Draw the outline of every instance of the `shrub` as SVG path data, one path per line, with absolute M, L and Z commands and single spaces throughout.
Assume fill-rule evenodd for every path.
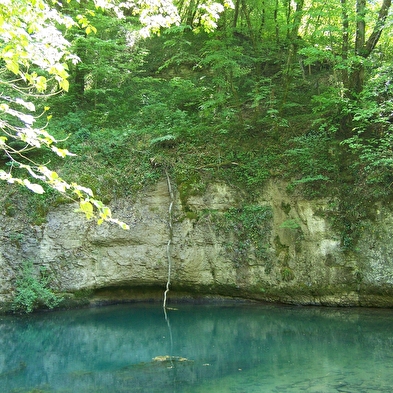
M 33 263 L 29 261 L 24 262 L 16 280 L 16 294 L 13 303 L 13 309 L 20 312 L 29 313 L 41 306 L 45 306 L 49 308 L 52 308 L 58 305 L 63 299 L 57 295 L 51 290 L 49 286 L 51 279 L 45 267 L 41 267 L 39 277 L 37 277 L 34 271 Z

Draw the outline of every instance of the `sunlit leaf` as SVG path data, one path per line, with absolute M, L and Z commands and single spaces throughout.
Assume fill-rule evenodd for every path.
M 24 185 L 29 189 L 35 193 L 39 194 L 43 194 L 45 192 L 42 186 L 38 184 L 32 183 L 27 179 L 24 179 L 23 182 Z
M 24 100 L 20 98 L 16 98 L 15 101 L 16 103 L 21 105 L 25 107 L 27 109 L 31 111 L 35 111 L 35 105 L 31 102 L 24 101 Z
M 84 213 L 87 219 L 91 219 L 94 215 L 94 210 L 93 206 L 89 201 L 85 200 L 81 200 L 79 204 L 80 211 Z
M 19 72 L 19 65 L 18 63 L 14 61 L 6 60 L 6 65 L 7 69 L 8 69 L 12 72 L 17 75 Z
M 84 193 L 92 197 L 93 197 L 93 193 L 91 189 L 86 187 L 81 186 L 75 183 L 71 183 L 71 185 L 73 188 L 75 193 L 79 194 L 77 195 L 82 195 L 82 193 Z
M 41 76 L 40 76 L 36 78 L 35 77 L 34 84 L 38 91 L 42 92 L 46 90 L 47 88 L 47 80 L 45 77 Z
M 6 112 L 13 116 L 14 116 L 21 120 L 25 124 L 30 126 L 31 125 L 35 122 L 34 116 L 17 111 L 10 108 Z M 23 132 L 22 134 L 24 134 Z
M 127 223 L 121 222 L 122 223 L 117 222 L 120 224 L 121 228 L 125 230 L 129 230 L 130 229 L 129 225 L 125 224 Z
M 8 180 L 11 176 L 11 175 L 3 170 L 0 170 L 0 179 L 3 180 Z
M 68 92 L 69 88 L 69 84 L 68 80 L 64 79 L 63 79 L 59 81 L 59 84 L 60 88 L 67 92 Z
M 88 25 L 85 30 L 87 35 L 93 32 L 95 34 L 97 33 L 97 29 L 93 26 L 92 25 Z
M 55 152 L 55 153 L 61 157 L 65 158 L 67 156 L 75 156 L 77 155 L 70 152 L 66 149 L 62 149 L 58 148 L 55 146 L 51 146 L 51 150 Z

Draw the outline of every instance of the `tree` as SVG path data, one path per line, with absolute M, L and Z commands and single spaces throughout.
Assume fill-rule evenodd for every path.
M 80 210 L 85 213 L 87 218 L 95 216 L 94 210 L 96 210 L 98 223 L 105 221 L 115 222 L 127 229 L 127 225 L 111 217 L 110 209 L 96 199 L 89 188 L 65 181 L 54 171 L 29 157 L 31 151 L 38 148 L 46 148 L 62 157 L 73 155 L 69 151 L 58 147 L 56 139 L 45 130 L 46 125 L 38 126 L 38 119 L 46 114 L 48 107 L 39 116 L 35 115 L 36 108 L 35 101 L 46 94 L 53 94 L 58 89 L 67 91 L 69 87 L 67 62 L 76 63 L 79 59 L 69 51 L 70 44 L 64 37 L 62 31 L 56 26 L 60 25 L 66 30 L 77 23 L 69 17 L 60 13 L 53 5 L 42 0 L 26 1 L 5 0 L 0 6 L 0 38 L 1 46 L 0 57 L 2 64 L 0 71 L 0 82 L 2 89 L 0 108 L 0 148 L 4 154 L 9 170 L 0 170 L 0 179 L 12 183 L 16 183 L 26 187 L 35 193 L 43 194 L 45 185 L 79 201 Z M 88 33 L 89 26 L 85 26 Z M 26 172 L 30 179 L 25 177 Z M 15 177 L 14 172 L 19 172 Z M 47 116 L 48 122 L 51 116 Z
M 361 58 L 366 59 L 370 56 L 377 45 L 385 26 L 387 16 L 393 0 L 383 0 L 374 22 L 374 27 L 366 41 L 366 15 L 367 13 L 366 0 L 357 0 L 356 5 L 356 32 L 355 47 L 354 49 L 355 55 L 360 57 L 359 61 L 357 61 L 352 69 L 350 69 L 350 74 L 348 86 L 349 91 L 354 94 L 358 94 L 362 91 L 364 84 L 364 62 Z
M 0 149 L 3 153 L 8 170 L 0 169 L 0 179 L 12 183 L 19 184 L 41 195 L 45 192 L 43 185 L 79 201 L 80 210 L 89 218 L 96 216 L 99 225 L 104 221 L 114 222 L 127 229 L 127 225 L 111 217 L 110 209 L 95 197 L 89 188 L 65 181 L 54 171 L 29 157 L 30 152 L 35 149 L 49 149 L 61 157 L 72 156 L 71 152 L 57 146 L 58 141 L 46 131 L 46 124 L 39 126 L 38 119 L 44 117 L 49 108 L 45 107 L 41 114 L 36 115 L 36 101 L 48 94 L 54 94 L 58 91 L 69 91 L 69 64 L 77 64 L 80 59 L 70 51 L 70 44 L 64 37 L 66 32 L 73 27 L 80 27 L 87 35 L 96 32 L 96 28 L 90 24 L 87 15 L 94 15 L 94 9 L 88 1 L 81 3 L 89 6 L 76 15 L 75 19 L 62 12 L 64 8 L 80 7 L 79 1 L 73 5 L 70 0 L 63 7 L 62 3 L 54 0 L 4 0 L 0 5 L 0 82 L 2 89 L 0 96 Z M 94 7 L 108 10 L 118 16 L 122 16 L 122 8 L 138 13 L 145 26 L 145 33 L 177 22 L 177 13 L 173 4 L 165 0 L 150 2 L 141 1 L 117 3 L 107 0 L 94 0 Z

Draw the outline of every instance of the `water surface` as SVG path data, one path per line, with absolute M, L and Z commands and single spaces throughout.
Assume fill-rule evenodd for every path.
M 180 305 L 177 310 L 169 311 L 167 321 L 160 305 L 133 304 L 60 312 L 42 313 L 26 316 L 0 316 L 0 392 L 5 393 L 49 392 L 74 393 L 155 393 L 180 392 L 197 393 L 310 392 L 314 393 L 349 392 L 355 393 L 392 392 L 393 382 L 393 310 L 341 309 L 253 305 Z

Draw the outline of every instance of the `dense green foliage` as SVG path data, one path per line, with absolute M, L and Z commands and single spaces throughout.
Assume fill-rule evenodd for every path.
M 64 163 L 56 163 L 62 176 L 87 185 L 106 202 L 118 196 L 129 195 L 160 177 L 164 167 L 171 172 L 185 203 L 188 195 L 203 191 L 210 180 L 224 180 L 244 191 L 251 202 L 267 179 L 274 177 L 289 180 L 288 192 L 301 192 L 310 198 L 325 195 L 345 197 L 344 185 L 348 184 L 365 201 L 390 198 L 391 193 L 393 156 L 391 119 L 392 105 L 391 77 L 390 2 L 337 1 L 327 7 L 325 2 L 270 2 L 236 1 L 232 8 L 222 9 L 216 30 L 203 30 L 198 3 L 179 2 L 180 24 L 161 31 L 161 35 L 145 38 L 140 35 L 139 23 L 130 12 L 122 20 L 102 9 L 89 15 L 89 24 L 95 31 L 88 34 L 73 27 L 68 34 L 72 45 L 70 49 L 83 61 L 75 66 L 69 61 L 70 91 L 50 98 L 40 105 L 49 107 L 52 118 L 47 130 L 58 139 L 67 138 L 62 147 L 78 155 Z M 346 207 L 337 214 L 346 222 Z
M 68 149 L 59 147 L 60 140 L 48 131 L 47 123 L 52 117 L 48 112 L 50 108 L 45 103 L 45 99 L 59 92 L 68 92 L 71 86 L 69 98 L 73 101 L 64 103 L 68 111 L 84 100 L 85 96 L 93 107 L 94 118 L 110 120 L 102 98 L 113 93 L 125 81 L 120 72 L 127 74 L 136 70 L 140 62 L 136 61 L 138 54 L 130 51 L 134 41 L 153 32 L 157 33 L 163 28 L 179 23 L 180 19 L 177 9 L 170 0 L 134 1 L 102 0 L 68 0 L 64 3 L 53 0 L 4 0 L 0 5 L 0 84 L 3 88 L 0 97 L 0 151 L 5 162 L 5 169 L 0 169 L 0 179 L 11 184 L 18 184 L 37 194 L 44 194 L 51 190 L 55 190 L 71 200 L 79 202 L 79 210 L 89 219 L 95 217 L 98 223 L 109 222 L 117 223 L 126 230 L 129 225 L 112 218 L 110 209 L 98 199 L 90 188 L 72 181 L 67 181 L 37 156 L 31 157 L 37 149 L 49 150 L 63 158 L 74 155 Z M 219 12 L 224 10 L 224 5 L 209 1 L 198 6 L 192 17 L 199 19 L 199 27 L 207 32 L 215 27 Z M 98 39 L 91 38 L 97 31 L 98 26 L 100 33 Z M 121 101 L 121 97 L 113 97 L 112 103 Z
M 39 307 L 45 307 L 52 308 L 57 306 L 62 300 L 62 298 L 55 294 L 51 288 L 50 289 L 51 278 L 42 266 L 37 277 L 32 261 L 26 261 L 23 265 L 16 280 L 16 293 L 13 302 L 13 309 L 16 311 L 24 312 L 28 313 Z
M 265 261 L 265 270 L 268 274 L 272 267 L 270 257 L 267 252 L 271 225 L 272 212 L 271 207 L 255 205 L 245 205 L 240 208 L 230 208 L 224 215 L 220 214 L 217 215 L 212 212 L 211 219 L 217 229 L 218 233 L 233 233 L 233 238 L 225 246 L 226 257 L 233 263 L 235 267 L 239 268 L 253 262 L 252 260 Z
M 157 30 L 160 34 L 150 37 L 141 36 L 139 23 L 132 12 L 125 13 L 125 18 L 119 19 L 111 12 L 100 9 L 89 15 L 90 34 L 73 27 L 66 34 L 71 43 L 70 52 L 77 54 L 82 61 L 77 64 L 68 61 L 70 90 L 36 104 L 50 108 L 51 121 L 46 129 L 59 140 L 68 137 L 61 147 L 78 155 L 63 162 L 52 159 L 62 177 L 89 186 L 106 204 L 116 197 L 131 195 L 163 175 L 163 169 L 168 170 L 176 184 L 186 211 L 188 196 L 205 190 L 208 183 L 215 180 L 225 181 L 243 191 L 245 203 L 251 206 L 268 178 L 284 179 L 289 183 L 288 192 L 300 193 L 309 198 L 328 196 L 341 200 L 332 219 L 343 237 L 343 246 L 356 243 L 356 223 L 369 215 L 370 207 L 377 201 L 390 201 L 392 193 L 392 82 L 391 1 L 336 0 L 332 2 L 303 0 L 267 2 L 237 0 L 232 7 L 218 7 L 217 3 L 178 2 L 179 24 Z M 204 16 L 207 9 L 209 15 L 221 15 L 216 27 Z M 69 5 L 70 15 L 79 11 Z
M 182 25 L 163 32 L 160 37 L 138 40 L 126 21 L 121 24 L 102 14 L 93 24 L 100 26 L 96 35 L 77 40 L 77 45 L 88 48 L 85 52 L 83 95 L 77 90 L 54 100 L 51 104 L 55 119 L 50 126 L 53 132 L 72 133 L 66 144 L 70 150 L 82 155 L 95 150 L 93 161 L 107 173 L 109 182 L 121 179 L 117 192 L 123 193 L 156 178 L 156 171 L 147 167 L 152 159 L 158 169 L 163 166 L 173 169 L 181 189 L 199 191 L 210 179 L 217 178 L 235 182 L 243 188 L 254 191 L 272 176 L 290 178 L 294 189 L 304 186 L 310 196 L 322 195 L 345 178 L 356 182 L 376 197 L 390 195 L 390 117 L 389 39 L 382 40 L 372 62 L 362 61 L 367 77 L 353 91 L 344 82 L 349 73 L 356 73 L 360 56 L 355 53 L 356 48 L 349 48 L 343 53 L 342 9 L 340 5 L 327 11 L 324 6 L 315 2 L 307 12 L 285 8 L 280 4 L 278 9 L 253 7 L 252 12 L 242 3 L 235 25 L 236 9 L 226 11 L 216 31 L 209 33 L 194 33 L 195 25 Z M 128 163 L 138 174 L 137 179 L 122 179 Z M 261 26 L 261 14 L 266 17 L 265 25 Z M 335 47 L 320 50 L 333 43 Z M 293 24 L 298 20 L 302 23 L 298 26 Z M 304 34 L 300 41 L 299 32 Z

